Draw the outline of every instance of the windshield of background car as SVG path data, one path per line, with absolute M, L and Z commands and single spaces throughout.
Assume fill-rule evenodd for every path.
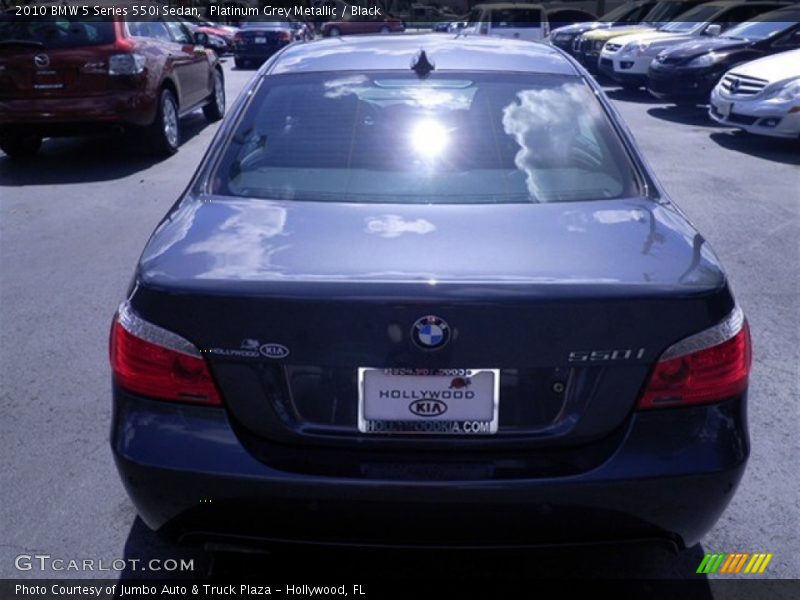
M 109 44 L 115 41 L 114 23 L 110 21 L 83 19 L 79 21 L 60 17 L 50 19 L 40 18 L 34 21 L 23 21 L 9 17 L 0 17 L 0 46 L 14 42 L 26 42 L 33 46 L 49 49 L 61 49 Z
M 793 22 L 769 21 L 754 21 L 744 23 L 732 28 L 720 36 L 726 38 L 742 39 L 755 41 L 767 39 L 785 30 L 794 24 Z
M 608 22 L 612 23 L 615 22 L 626 21 L 629 15 L 638 13 L 639 8 L 633 8 L 629 5 L 623 4 L 605 14 L 598 19 L 599 22 Z
M 700 5 L 680 15 L 680 18 L 664 25 L 659 29 L 662 31 L 676 33 L 680 32 L 685 33 L 700 27 L 715 16 L 720 10 L 718 6 L 712 6 Z
M 592 89 L 577 76 L 456 72 L 434 72 L 427 79 L 397 71 L 381 73 L 314 73 L 271 76 L 259 87 L 224 151 L 212 184 L 214 194 L 304 201 L 414 203 L 515 203 L 608 199 L 637 195 L 638 188 L 631 162 Z
M 672 1 L 668 0 L 663 0 L 654 6 L 644 19 L 645 22 L 657 24 L 674 20 L 677 17 L 696 5 L 701 4 L 702 0 L 698 0 L 693 2 L 689 2 L 676 0 Z

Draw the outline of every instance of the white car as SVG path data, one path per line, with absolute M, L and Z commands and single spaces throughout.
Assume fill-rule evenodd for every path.
M 720 123 L 737 127 L 751 133 L 784 138 L 800 138 L 800 48 L 759 59 L 736 67 L 726 73 L 712 92 L 709 113 L 712 119 Z
M 541 4 L 534 4 L 496 3 L 498 4 L 480 4 L 473 7 L 469 14 L 467 26 L 461 31 L 466 34 L 477 35 L 483 35 L 531 41 L 542 41 L 549 35 L 549 24 L 545 10 Z
M 785 1 L 775 0 L 771 1 L 765 0 L 755 2 L 743 0 L 736 1 L 724 0 L 699 5 L 680 16 L 680 19 L 663 25 L 656 31 L 641 32 L 612 38 L 604 45 L 599 58 L 598 68 L 603 73 L 627 88 L 636 88 L 646 85 L 649 66 L 659 53 L 665 49 L 700 36 L 715 36 L 729 28 L 763 13 L 786 6 Z

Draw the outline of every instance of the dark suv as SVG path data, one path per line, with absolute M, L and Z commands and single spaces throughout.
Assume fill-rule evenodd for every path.
M 209 122 L 221 119 L 225 110 L 224 73 L 214 54 L 200 45 L 205 39 L 201 33 L 195 37 L 182 23 L 162 20 L 134 22 L 57 17 L 24 20 L 0 14 L 0 148 L 11 157 L 31 156 L 37 152 L 44 137 L 78 135 L 117 128 L 138 129 L 144 133 L 152 150 L 161 155 L 176 153 L 180 142 L 179 117 L 202 107 Z

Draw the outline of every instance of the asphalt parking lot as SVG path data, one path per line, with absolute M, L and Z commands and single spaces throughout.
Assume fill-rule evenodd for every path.
M 196 556 L 197 568 L 236 573 L 258 568 L 260 573 L 285 573 L 298 554 L 282 554 L 245 560 L 217 557 L 213 562 L 205 555 L 172 547 L 154 536 L 138 520 L 116 474 L 107 440 L 111 408 L 107 342 L 110 320 L 128 285 L 136 259 L 153 228 L 182 191 L 216 129 L 198 113 L 183 121 L 183 144 L 177 156 L 158 162 L 139 152 L 124 136 L 46 141 L 37 160 L 14 164 L 0 152 L 0 379 L 1 383 L 0 464 L 0 578 L 42 576 L 35 571 L 18 571 L 13 564 L 16 555 L 39 553 L 67 559 L 104 559 Z M 800 578 L 798 443 L 800 362 L 800 144 L 752 137 L 713 124 L 701 110 L 671 107 L 640 94 L 609 88 L 609 93 L 666 188 L 720 255 L 751 325 L 755 354 L 750 396 L 752 454 L 746 475 L 730 507 L 701 545 L 676 556 L 661 548 L 621 547 L 599 552 L 595 549 L 538 551 L 534 553 L 458 553 L 442 557 L 446 572 L 487 579 L 517 576 L 636 577 L 692 578 L 704 552 L 774 552 L 774 557 L 764 577 Z M 412 552 L 362 556 L 320 551 L 314 562 L 341 574 L 415 574 L 421 554 Z M 254 72 L 232 70 L 230 58 L 225 62 L 229 103 Z M 109 577 L 109 573 L 62 573 L 58 576 Z

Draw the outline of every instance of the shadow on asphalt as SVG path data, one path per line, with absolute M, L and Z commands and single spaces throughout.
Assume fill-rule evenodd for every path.
M 752 156 L 791 165 L 800 165 L 800 140 L 784 139 L 755 135 L 739 130 L 731 130 L 729 131 L 712 133 L 709 137 L 720 146 L 726 149 L 743 153 Z
M 267 584 L 271 581 L 277 584 L 308 582 L 324 576 L 339 580 L 442 580 L 458 582 L 476 582 L 548 579 L 628 579 L 645 582 L 651 580 L 678 580 L 691 582 L 692 598 L 711 598 L 706 576 L 695 573 L 704 556 L 704 550 L 699 544 L 676 555 L 667 547 L 644 544 L 630 544 L 526 550 L 397 550 L 369 549 L 363 550 L 298 546 L 274 548 L 266 552 L 249 554 L 226 552 L 207 553 L 200 549 L 175 545 L 150 531 L 138 517 L 132 526 L 125 548 L 125 559 L 138 559 L 141 565 L 152 559 L 194 559 L 194 571 L 185 573 L 169 573 L 177 578 L 207 578 L 235 581 L 258 576 Z M 129 569 L 120 574 L 123 580 L 157 579 L 165 574 L 144 570 Z
M 45 140 L 38 155 L 30 159 L 13 160 L 0 152 L 0 186 L 45 185 L 72 183 L 82 183 L 115 180 L 145 170 L 164 159 L 151 155 L 141 139 L 135 132 L 82 137 L 50 138 Z M 181 119 L 181 144 L 185 144 L 204 130 L 209 124 L 201 112 L 195 112 Z
M 684 106 L 670 105 L 648 109 L 647 112 L 650 116 L 669 122 L 702 127 L 712 127 L 717 128 L 721 126 L 708 116 L 708 109 L 703 106 Z

